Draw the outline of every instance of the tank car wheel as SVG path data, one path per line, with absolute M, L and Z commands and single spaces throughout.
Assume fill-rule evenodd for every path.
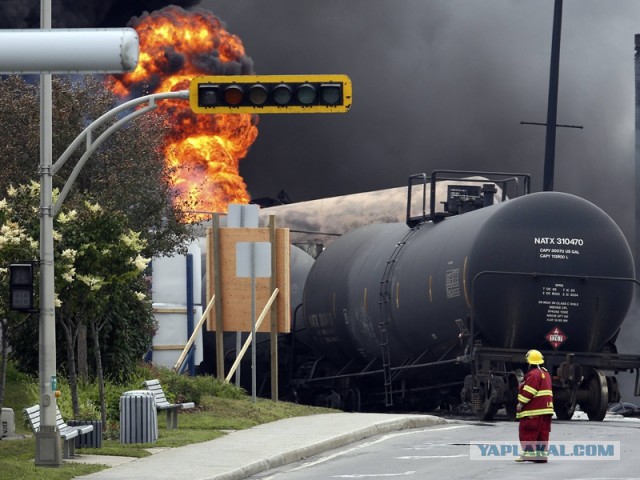
M 603 372 L 599 370 L 594 370 L 587 385 L 589 393 L 589 403 L 583 407 L 588 416 L 589 420 L 594 421 L 602 421 L 605 417 L 608 405 L 608 399 L 609 395 L 608 388 L 607 379 Z
M 348 412 L 361 412 L 361 396 L 359 388 L 350 388 L 347 393 L 344 400 L 344 410 Z
M 482 413 L 481 418 L 484 421 L 489 421 L 493 419 L 499 408 L 497 405 L 493 404 L 491 399 L 487 399 L 484 404 Z
M 493 419 L 500 406 L 495 403 L 496 399 L 496 393 L 494 389 L 487 397 L 484 402 L 482 407 L 481 416 L 482 421 L 489 421 Z
M 313 405 L 320 407 L 336 409 L 340 409 L 341 405 L 341 398 L 339 394 L 333 390 L 323 390 L 323 391 L 316 393 L 313 400 Z
M 505 406 L 506 414 L 509 420 L 514 421 L 516 420 L 517 410 L 517 398 L 519 390 L 519 384 L 518 371 L 521 376 L 523 376 L 522 372 L 519 368 L 514 375 L 510 375 L 508 379 L 508 386 L 510 394 L 509 399 L 505 402 Z
M 554 409 L 556 416 L 558 420 L 571 420 L 572 417 L 575 411 L 575 405 L 571 405 L 556 403 L 554 403 Z

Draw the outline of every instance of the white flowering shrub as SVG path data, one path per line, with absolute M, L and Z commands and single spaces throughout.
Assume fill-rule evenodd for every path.
M 126 378 L 128 369 L 133 368 L 149 347 L 155 327 L 148 288 L 143 277 L 150 260 L 144 254 L 147 244 L 140 234 L 128 228 L 126 216 L 87 199 L 66 204 L 54 219 L 55 291 L 56 320 L 59 334 L 66 340 L 66 355 L 58 355 L 58 363 L 71 377 L 75 377 L 76 365 L 75 353 L 79 328 L 85 326 L 89 332 L 89 364 L 99 348 L 108 375 L 117 378 Z M 39 184 L 33 183 L 8 188 L 6 199 L 0 200 L 0 255 L 10 247 L 19 244 L 24 251 L 21 260 L 39 258 L 38 245 L 33 239 L 39 236 Z M 11 336 L 14 354 L 20 358 L 19 362 L 28 370 L 37 371 L 37 356 L 33 356 L 34 340 L 33 330 L 37 328 L 37 319 L 30 319 Z M 9 288 L 0 271 L 1 288 Z M 95 366 L 91 365 L 89 371 L 95 371 Z M 108 349 L 99 345 L 108 345 Z
M 26 228 L 20 225 L 16 218 L 16 213 L 12 207 L 10 201 L 5 198 L 0 201 L 0 320 L 2 323 L 3 330 L 8 329 L 10 319 L 19 315 L 9 310 L 9 264 L 24 261 L 35 261 L 38 257 L 38 243 Z

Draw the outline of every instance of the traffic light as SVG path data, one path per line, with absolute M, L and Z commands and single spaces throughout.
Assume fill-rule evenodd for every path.
M 34 290 L 33 264 L 29 262 L 10 264 L 10 309 L 20 311 L 33 311 L 34 307 L 34 302 L 33 298 Z
M 333 75 L 245 75 L 223 76 L 203 76 L 193 78 L 190 85 L 190 104 L 195 113 L 215 114 L 220 113 L 341 113 L 348 112 L 352 102 L 352 86 L 348 76 L 341 74 Z

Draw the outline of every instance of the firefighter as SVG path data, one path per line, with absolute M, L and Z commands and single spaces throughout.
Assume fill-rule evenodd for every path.
M 551 418 L 554 413 L 553 406 L 552 381 L 550 373 L 542 365 L 544 361 L 543 356 L 539 350 L 529 350 L 526 355 L 526 360 L 529 365 L 529 369 L 519 387 L 518 402 L 516 409 L 516 417 L 519 421 L 519 438 L 522 450 L 521 455 L 516 461 L 521 462 L 528 461 L 546 463 L 548 459 L 548 444 L 551 427 Z

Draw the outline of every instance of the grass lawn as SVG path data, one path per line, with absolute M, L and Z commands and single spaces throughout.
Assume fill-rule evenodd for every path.
M 118 440 L 104 440 L 101 449 L 77 449 L 78 454 L 131 456 L 142 457 L 150 455 L 145 448 L 156 447 L 175 447 L 212 440 L 221 436 L 228 430 L 239 430 L 280 419 L 289 417 L 331 412 L 332 410 L 312 407 L 284 402 L 273 402 L 269 400 L 259 399 L 256 403 L 252 403 L 250 397 L 235 399 L 205 396 L 196 410 L 180 412 L 178 418 L 178 429 L 169 430 L 165 428 L 165 416 L 162 411 L 158 417 L 159 429 L 159 438 L 154 444 L 120 444 Z M 98 465 L 86 465 L 74 463 L 66 463 L 59 467 L 38 467 L 34 466 L 35 446 L 35 439 L 22 419 L 22 409 L 25 405 L 25 400 L 18 389 L 9 388 L 5 400 L 5 407 L 13 408 L 16 418 L 16 432 L 28 438 L 17 440 L 0 441 L 0 480 L 30 479 L 65 480 L 101 470 L 106 467 Z

